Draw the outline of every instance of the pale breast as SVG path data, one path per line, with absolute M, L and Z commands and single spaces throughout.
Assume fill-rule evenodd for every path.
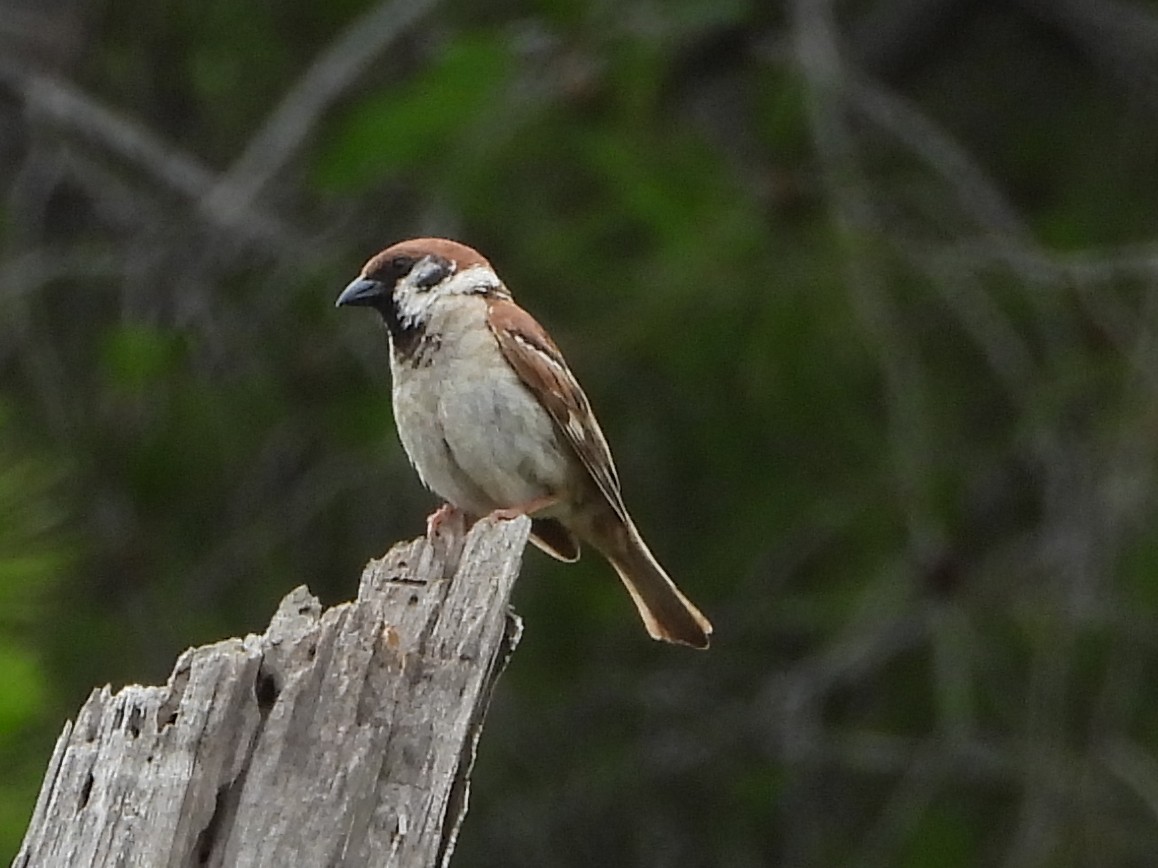
M 437 341 L 438 351 L 405 359 L 392 352 L 393 394 L 396 423 L 404 448 L 426 485 L 451 503 L 478 516 L 500 507 L 514 507 L 563 490 L 572 460 L 548 416 L 504 360 L 485 322 L 485 300 L 461 299 L 450 310 L 433 317 L 427 329 L 427 339 Z

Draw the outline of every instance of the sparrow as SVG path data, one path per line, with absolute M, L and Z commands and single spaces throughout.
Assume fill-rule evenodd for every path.
M 650 552 L 627 511 L 609 446 L 586 396 L 552 338 L 534 318 L 515 303 L 511 293 L 486 258 L 465 244 L 441 238 L 421 238 L 398 242 L 372 257 L 337 299 L 336 306 L 368 306 L 379 313 L 388 338 L 394 416 L 401 444 L 424 484 L 447 503 L 428 520 L 430 530 L 457 510 L 472 520 L 491 513 L 507 519 L 526 514 L 532 518 L 531 541 L 544 552 L 566 563 L 578 560 L 581 540 L 598 550 L 618 573 L 652 638 L 707 649 L 713 627 L 704 615 L 684 596 Z

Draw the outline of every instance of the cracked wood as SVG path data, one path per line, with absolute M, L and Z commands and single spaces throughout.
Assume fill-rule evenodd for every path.
M 509 522 L 480 521 L 464 538 L 452 532 L 399 545 L 366 567 L 356 600 L 324 610 L 304 586 L 286 595 L 265 633 L 188 650 L 181 655 L 166 686 L 95 690 L 58 739 L 15 868 L 107 866 L 190 868 L 194 866 L 422 866 L 447 864 L 465 808 L 469 774 L 489 697 L 522 628 L 507 606 L 529 530 L 528 519 Z

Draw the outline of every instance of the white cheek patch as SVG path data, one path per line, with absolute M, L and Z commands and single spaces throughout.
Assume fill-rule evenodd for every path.
M 455 294 L 480 294 L 501 288 L 502 283 L 492 269 L 486 266 L 476 265 L 455 274 L 443 283 L 440 293 L 448 295 Z
M 484 266 L 475 266 L 460 272 L 453 273 L 439 283 L 429 285 L 433 263 L 424 263 L 415 267 L 395 288 L 395 303 L 399 320 L 403 327 L 411 327 L 429 321 L 433 306 L 449 296 L 458 295 L 478 294 L 500 288 L 501 282 L 492 270 Z
M 434 291 L 416 288 L 408 278 L 398 284 L 395 290 L 395 302 L 399 321 L 404 328 L 410 328 L 429 320 L 430 309 L 435 300 Z

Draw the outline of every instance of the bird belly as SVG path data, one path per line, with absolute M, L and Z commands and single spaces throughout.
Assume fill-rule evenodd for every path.
M 403 447 L 426 485 L 453 505 L 478 516 L 496 509 L 517 507 L 563 491 L 569 463 L 551 419 L 495 348 L 493 353 L 475 351 L 460 357 L 448 353 L 427 367 L 409 371 L 394 391 L 395 417 Z

